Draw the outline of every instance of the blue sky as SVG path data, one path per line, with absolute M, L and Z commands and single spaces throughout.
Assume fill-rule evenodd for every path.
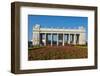
M 52 27 L 58 28 L 56 27 L 63 28 L 63 27 L 66 28 L 75 28 L 73 27 L 78 28 L 80 26 L 84 26 L 86 29 L 86 36 L 87 34 L 88 21 L 88 17 L 84 17 L 70 16 L 58 16 L 44 15 L 28 15 L 28 39 L 29 41 L 32 40 L 32 27 L 36 24 L 40 24 L 42 28 L 43 27 L 49 28 Z

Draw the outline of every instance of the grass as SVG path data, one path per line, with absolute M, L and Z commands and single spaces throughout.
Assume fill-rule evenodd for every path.
M 87 54 L 88 56 L 87 52 L 88 54 L 87 50 L 87 46 L 82 46 L 76 45 L 78 46 L 58 46 L 60 47 L 55 46 L 51 47 L 52 46 L 44 46 L 46 47 L 42 46 L 37 46 L 30 48 L 29 47 L 28 55 L 28 59 L 31 60 L 45 60 L 60 59 L 74 59 L 83 58 L 87 58 L 88 57 Z
M 39 49 L 44 47 L 46 46 L 42 46 L 36 45 L 38 46 L 33 46 L 28 48 L 28 50 L 29 50 Z
M 75 45 L 75 47 L 82 48 L 87 48 L 87 46 L 85 45 Z

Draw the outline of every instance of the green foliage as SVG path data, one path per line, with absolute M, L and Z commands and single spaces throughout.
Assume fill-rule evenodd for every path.
M 80 48 L 87 48 L 87 46 L 85 45 L 75 45 L 75 47 Z
M 35 46 L 29 47 L 28 50 L 32 50 L 42 48 L 45 46 L 41 46 L 37 45 Z

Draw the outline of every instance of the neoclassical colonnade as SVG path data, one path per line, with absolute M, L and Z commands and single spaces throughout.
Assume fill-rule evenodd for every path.
M 36 24 L 33 28 L 33 37 L 32 42 L 33 40 L 33 46 L 36 45 L 45 45 L 43 46 L 51 45 L 51 46 L 55 45 L 59 46 L 60 45 L 64 46 L 68 44 L 72 44 L 76 45 L 76 44 L 80 45 L 84 45 L 86 42 L 85 37 L 86 39 L 85 34 L 86 33 L 84 27 L 80 27 L 77 29 L 69 29 L 61 28 L 63 29 L 53 28 L 41 28 L 39 24 Z
M 60 45 L 64 45 L 62 46 L 69 44 L 79 44 L 79 34 L 74 34 L 60 33 L 40 33 L 40 35 L 39 44 L 47 46 L 45 45 L 52 45 L 50 46 L 54 45 L 58 45 L 56 46 Z

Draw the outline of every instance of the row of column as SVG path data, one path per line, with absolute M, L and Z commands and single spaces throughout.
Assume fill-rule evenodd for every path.
M 65 38 L 65 34 L 63 34 L 62 45 L 64 46 L 65 45 L 65 41 L 64 36 Z M 53 33 L 51 33 L 51 47 L 53 44 Z M 59 34 L 57 32 L 57 47 L 59 44 Z M 70 44 L 71 39 L 70 41 L 71 37 L 71 36 L 72 35 L 68 34 L 69 38 L 68 36 L 68 44 Z M 76 34 L 73 34 L 74 38 L 73 44 L 76 44 Z M 47 37 L 45 32 L 45 41 L 44 45 L 46 46 L 46 38 L 47 40 L 46 36 Z

